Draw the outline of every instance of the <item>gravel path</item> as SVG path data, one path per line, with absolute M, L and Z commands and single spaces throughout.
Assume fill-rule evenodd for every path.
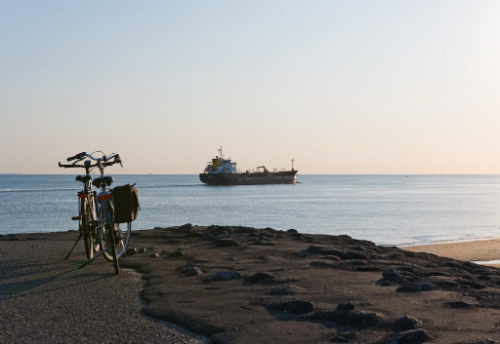
M 80 270 L 75 269 L 85 261 L 82 241 L 81 241 L 68 261 L 62 261 L 72 245 L 71 240 L 77 234 L 69 233 L 61 239 L 39 240 L 0 241 L 0 343 L 170 343 L 209 343 L 205 338 L 191 334 L 173 325 L 151 319 L 141 313 L 142 305 L 139 295 L 143 282 L 137 273 L 124 269 L 120 275 L 114 276 L 112 265 L 103 258 Z

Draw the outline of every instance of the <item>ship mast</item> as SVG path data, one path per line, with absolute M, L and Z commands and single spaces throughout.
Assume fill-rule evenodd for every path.
M 292 165 L 292 171 L 294 171 L 294 165 L 293 164 L 295 160 L 293 158 L 291 159 Z
M 222 147 L 221 145 L 219 150 L 218 150 L 220 154 L 220 159 L 223 159 Z

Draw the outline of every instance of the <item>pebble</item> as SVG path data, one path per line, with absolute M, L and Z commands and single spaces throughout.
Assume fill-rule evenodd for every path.
M 203 275 L 204 273 L 200 268 L 196 267 L 188 267 L 183 269 L 182 270 L 184 274 L 184 275 L 189 276 L 196 276 Z

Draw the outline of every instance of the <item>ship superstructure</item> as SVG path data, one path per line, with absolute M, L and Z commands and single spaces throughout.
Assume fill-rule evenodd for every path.
M 291 184 L 296 183 L 296 176 L 298 172 L 293 167 L 293 158 L 292 161 L 292 170 L 287 170 L 270 172 L 265 166 L 260 166 L 254 171 L 238 172 L 236 165 L 238 164 L 229 158 L 224 158 L 221 147 L 219 150 L 219 154 L 208 163 L 203 173 L 199 175 L 201 181 L 209 185 L 250 185 L 273 184 Z

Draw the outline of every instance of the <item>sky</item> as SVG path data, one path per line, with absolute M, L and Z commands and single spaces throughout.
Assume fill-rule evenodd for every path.
M 304 174 L 500 174 L 500 1 L 463 0 L 271 1 L 8 1 L 0 0 L 0 173 L 76 173 L 58 168 L 57 163 L 81 151 L 119 152 L 125 168 L 114 168 L 110 173 L 194 174 L 202 172 L 207 162 L 218 153 L 219 146 L 244 170 L 263 165 L 271 168 L 291 168 L 291 158 L 295 159 L 294 167 Z

